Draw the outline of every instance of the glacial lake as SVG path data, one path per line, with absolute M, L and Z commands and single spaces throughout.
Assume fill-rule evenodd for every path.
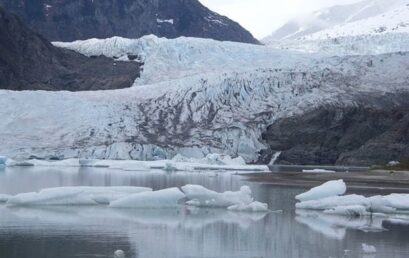
M 271 210 L 282 210 L 282 212 L 262 213 L 244 213 L 232 212 L 221 209 L 203 209 L 193 208 L 140 210 L 134 209 L 116 209 L 105 207 L 76 207 L 10 208 L 0 205 L 0 258 L 68 258 L 113 257 L 114 251 L 120 249 L 130 258 L 304 258 L 355 257 L 376 258 L 409 258 L 409 225 L 380 218 L 364 218 L 358 219 L 336 216 L 325 215 L 319 212 L 303 211 L 296 211 L 294 196 L 306 190 L 302 188 L 280 187 L 247 182 L 244 177 L 232 174 L 210 172 L 192 173 L 169 173 L 160 171 L 132 172 L 100 168 L 48 168 L 28 167 L 26 168 L 8 168 L 0 171 L 0 193 L 10 194 L 37 191 L 43 188 L 62 186 L 140 186 L 151 187 L 155 190 L 171 187 L 179 187 L 188 184 L 199 184 L 216 191 L 237 190 L 243 185 L 250 185 L 256 200 L 268 203 Z M 377 250 L 376 254 L 364 254 L 361 247 L 363 243 L 375 246 Z

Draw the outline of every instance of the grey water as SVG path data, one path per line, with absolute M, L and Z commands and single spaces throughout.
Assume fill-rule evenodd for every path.
M 272 210 L 282 210 L 282 212 L 260 213 L 240 213 L 217 209 L 204 209 L 192 208 L 139 210 L 135 209 L 111 209 L 107 207 L 63 207 L 11 208 L 0 204 L 0 258 L 30 258 L 113 257 L 115 250 L 122 249 L 129 258 L 266 258 L 324 258 L 335 257 L 396 258 L 409 257 L 409 226 L 384 218 L 364 218 L 358 219 L 326 215 L 318 212 L 296 211 L 294 196 L 306 190 L 302 188 L 279 187 L 247 182 L 244 177 L 233 174 L 209 172 L 193 173 L 168 173 L 160 171 L 130 172 L 100 168 L 90 168 L 84 169 L 72 168 L 56 169 L 31 167 L 29 168 L 10 168 L 0 171 L 0 193 L 10 194 L 37 191 L 43 188 L 63 186 L 142 186 L 151 187 L 156 190 L 171 187 L 178 187 L 188 184 L 199 184 L 216 191 L 237 190 L 243 185 L 249 185 L 252 189 L 256 200 L 268 203 Z M 378 251 L 374 254 L 364 254 L 361 247 L 363 243 L 375 246 Z

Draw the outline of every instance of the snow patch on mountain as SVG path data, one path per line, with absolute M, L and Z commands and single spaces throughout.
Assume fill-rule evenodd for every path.
M 402 51 L 407 51 L 409 47 L 409 19 L 409 0 L 366 0 L 350 5 L 336 6 L 313 13 L 306 18 L 300 19 L 296 21 L 291 21 L 273 34 L 263 40 L 265 44 L 278 49 L 294 50 L 302 52 L 315 53 L 320 53 L 332 55 L 360 55 L 388 53 Z

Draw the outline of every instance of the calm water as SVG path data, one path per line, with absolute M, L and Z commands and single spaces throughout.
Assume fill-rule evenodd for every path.
M 143 210 L 111 209 L 103 207 L 65 208 L 52 207 L 46 208 L 8 208 L 0 205 L 0 258 L 14 258 L 113 257 L 113 252 L 118 249 L 124 250 L 129 258 L 141 257 L 146 258 L 214 258 L 218 257 L 245 258 L 308 258 L 353 257 L 380 258 L 409 257 L 409 226 L 396 224 L 380 219 L 353 219 L 324 215 L 320 213 L 294 211 L 294 196 L 305 189 L 266 186 L 242 181 L 242 177 L 235 175 L 208 173 L 195 174 L 191 173 L 139 172 L 127 172 L 104 169 L 72 169 L 14 168 L 0 172 L 0 192 L 13 194 L 34 191 L 47 187 L 82 185 L 99 186 L 120 186 L 124 185 L 145 186 L 160 189 L 188 184 L 200 184 L 217 191 L 238 190 L 244 183 L 251 187 L 257 200 L 268 203 L 273 210 L 283 210 L 283 213 L 256 214 L 236 213 L 214 209 Z M 378 252 L 374 255 L 363 255 L 361 248 L 362 243 L 376 246 Z

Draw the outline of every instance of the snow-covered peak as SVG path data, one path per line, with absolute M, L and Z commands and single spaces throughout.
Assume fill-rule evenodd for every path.
M 282 40 L 293 40 L 307 37 L 316 38 L 328 35 L 334 37 L 360 33 L 360 34 L 373 33 L 378 31 L 385 31 L 384 27 L 388 30 L 392 31 L 401 30 L 403 24 L 408 22 L 408 0 L 365 0 L 349 5 L 339 5 L 324 9 L 290 21 L 262 41 L 267 44 L 275 41 Z
M 398 1 L 406 3 L 397 4 L 392 2 L 390 6 L 386 6 L 374 4 L 369 7 L 378 9 L 384 8 L 384 11 L 373 16 L 367 17 L 363 19 L 358 19 L 359 13 L 349 19 L 346 23 L 337 25 L 310 35 L 306 35 L 305 39 L 310 40 L 334 38 L 353 36 L 372 35 L 392 33 L 409 33 L 409 1 Z

